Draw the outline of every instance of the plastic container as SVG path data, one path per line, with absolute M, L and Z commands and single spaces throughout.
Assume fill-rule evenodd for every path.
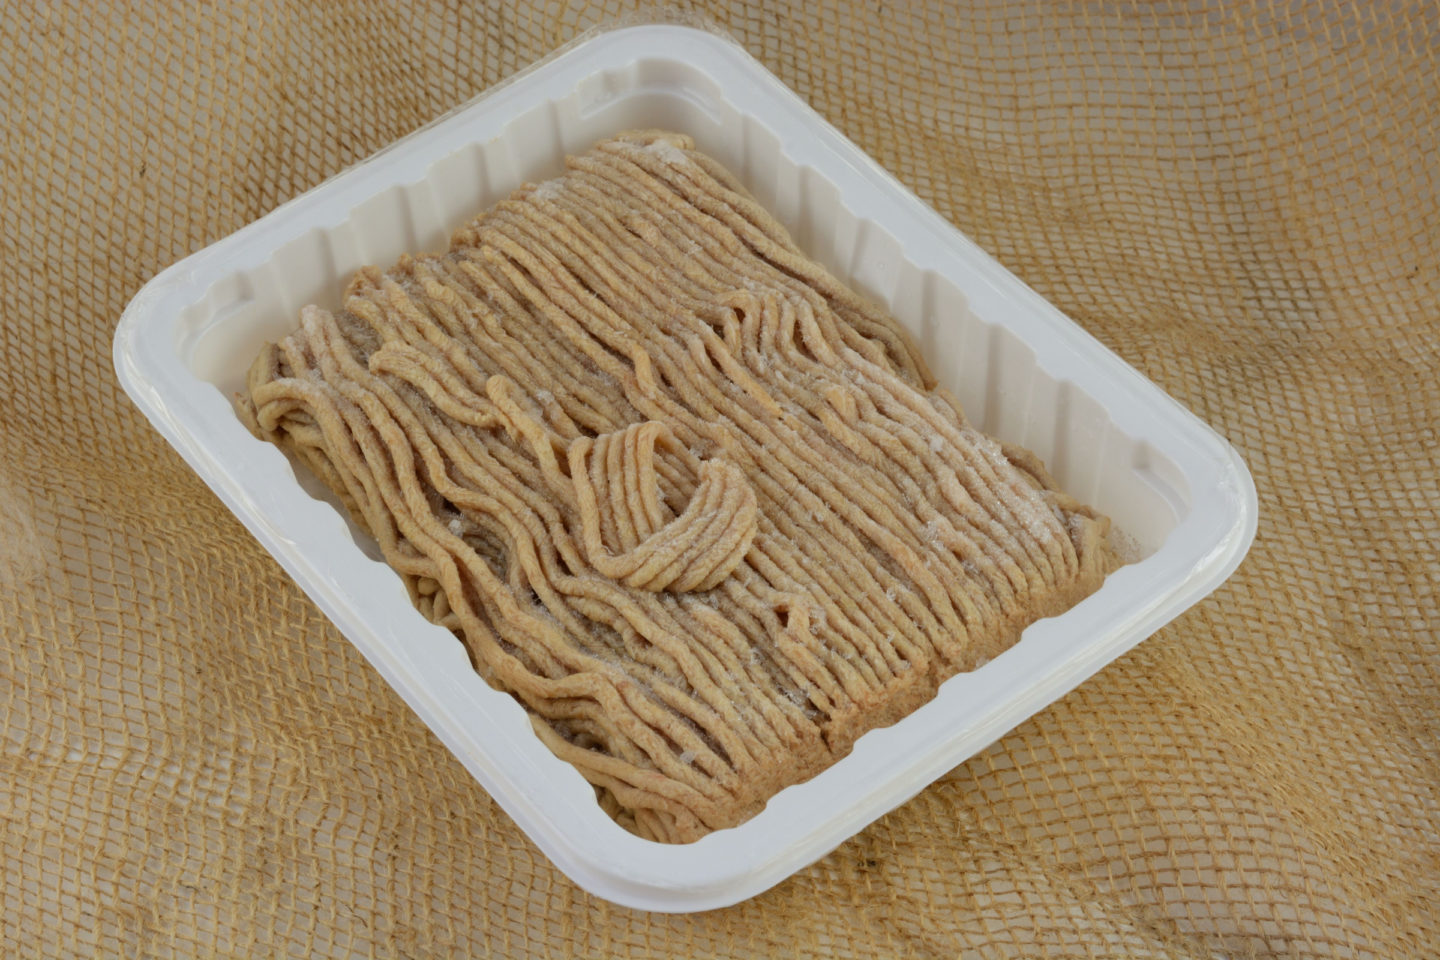
M 1254 536 L 1258 504 L 1249 473 L 1224 440 L 1032 291 L 917 199 L 731 41 L 702 30 L 669 24 L 614 29 L 585 40 L 155 277 L 133 300 L 119 323 L 113 352 L 121 383 L 154 424 L 557 866 L 588 891 L 622 905 L 659 911 L 693 911 L 727 905 L 757 894 L 817 859 L 1103 667 L 1218 586 L 1236 568 Z M 684 131 L 737 174 L 810 254 L 887 307 L 916 334 L 937 374 L 983 430 L 1038 452 L 1067 491 L 1107 512 L 1145 557 L 1111 576 L 1101 590 L 1062 615 L 1035 623 L 1014 647 L 980 669 L 948 680 L 934 700 L 894 725 L 865 735 L 850 755 L 811 780 L 785 789 L 750 821 L 681 847 L 637 839 L 606 817 L 579 773 L 550 753 L 533 734 L 521 706 L 478 679 L 454 635 L 422 619 L 373 545 L 325 502 L 324 488 L 242 427 L 231 400 L 260 345 L 293 329 L 306 302 L 337 306 L 344 279 L 362 264 L 388 265 L 405 251 L 443 248 L 449 231 L 523 182 L 557 175 L 565 154 L 634 126 Z

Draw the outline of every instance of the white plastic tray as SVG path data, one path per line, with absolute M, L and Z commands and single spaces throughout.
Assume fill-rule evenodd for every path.
M 691 27 L 648 25 L 617 29 L 586 40 L 155 277 L 130 303 L 115 334 L 114 357 L 122 385 L 162 433 L 557 866 L 588 891 L 623 905 L 660 911 L 693 911 L 727 905 L 759 893 L 821 856 L 1137 644 L 1221 583 L 1239 563 L 1255 534 L 1257 504 L 1249 473 L 1225 441 L 1019 281 L 900 185 L 731 41 Z M 564 155 L 632 127 L 665 127 L 691 134 L 786 224 L 802 248 L 887 307 L 916 334 L 937 374 L 983 430 L 1036 450 L 1068 491 L 1102 509 L 1140 545 L 1144 559 L 1113 574 L 1100 591 L 1061 616 L 1033 624 L 1016 646 L 980 669 L 947 681 L 935 699 L 895 725 L 866 734 L 850 755 L 813 779 L 780 792 L 753 820 L 683 846 L 657 844 L 628 834 L 601 811 L 587 782 L 536 739 L 519 704 L 479 680 L 454 635 L 424 621 L 378 553 L 277 449 L 249 436 L 230 401 L 259 347 L 293 329 L 304 303 L 336 306 L 345 277 L 364 264 L 390 265 L 403 251 L 444 248 L 448 232 L 522 183 L 560 173 Z

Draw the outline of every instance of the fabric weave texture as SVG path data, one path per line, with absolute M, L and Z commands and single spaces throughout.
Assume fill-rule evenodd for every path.
M 687 917 L 641 914 L 588 897 L 555 870 L 126 400 L 110 365 L 111 336 L 125 303 L 154 274 L 494 84 L 586 29 L 630 12 L 623 4 L 382 3 L 10 4 L 0 22 L 0 560 L 0 956 L 484 956 L 1347 957 L 1440 956 L 1440 555 L 1440 363 L 1440 7 L 1433 4 L 1188 3 L 714 4 L 695 6 L 961 230 L 1230 440 L 1250 465 L 1261 498 L 1260 529 L 1249 558 L 1224 586 L 1163 631 L 828 856 L 771 891 L 732 908 Z

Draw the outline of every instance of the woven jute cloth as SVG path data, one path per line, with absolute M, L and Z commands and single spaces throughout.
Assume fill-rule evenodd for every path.
M 0 17 L 0 277 L 0 955 L 37 956 L 397 956 L 1440 957 L 1440 644 L 1437 640 L 1440 293 L 1440 8 L 1433 4 L 980 4 L 941 9 L 815 0 L 790 11 L 720 4 L 700 10 L 962 230 L 1234 443 L 1253 470 L 1262 503 L 1259 536 L 1232 580 L 1172 625 L 815 865 L 746 904 L 694 916 L 647 915 L 594 900 L 558 873 L 151 428 L 118 388 L 109 355 L 121 309 L 149 277 L 541 57 L 620 7 L 254 3 L 107 6 L 64 1 L 9 6 Z

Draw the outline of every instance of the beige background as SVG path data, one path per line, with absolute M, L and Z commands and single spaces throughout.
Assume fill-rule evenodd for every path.
M 820 1 L 785 13 L 720 3 L 703 9 L 836 125 L 1019 275 L 1228 437 L 1253 469 L 1263 505 L 1258 540 L 1236 577 L 1179 621 L 810 869 L 745 905 L 697 916 L 646 916 L 587 898 L 555 871 L 128 404 L 110 371 L 110 336 L 123 306 L 148 277 L 543 55 L 619 7 L 246 3 L 223 5 L 8 4 L 0 24 L 0 748 L 0 954 L 7 956 L 524 956 L 1421 957 L 1440 956 L 1440 643 L 1438 637 L 1440 257 L 1440 5 L 1192 4 L 984 4 L 949 10 Z

